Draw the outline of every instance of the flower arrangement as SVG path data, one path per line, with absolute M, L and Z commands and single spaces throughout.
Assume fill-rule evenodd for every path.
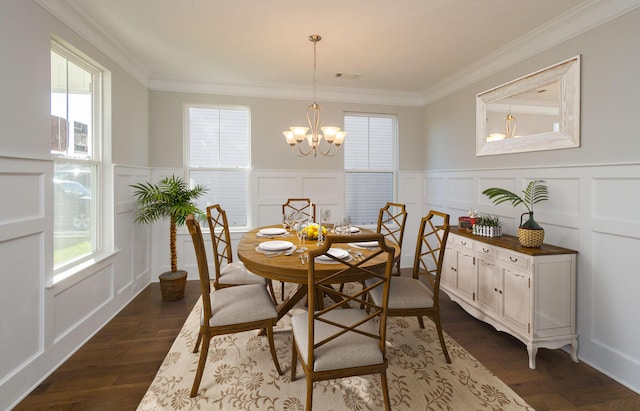
M 476 222 L 473 226 L 472 230 L 472 234 L 477 235 L 491 237 L 498 237 L 502 235 L 501 228 L 499 224 L 499 218 L 496 216 L 485 215 L 483 216 L 479 216 Z
M 318 236 L 319 225 L 317 224 L 311 224 L 305 228 L 304 230 L 305 236 L 306 234 L 307 239 L 316 239 Z M 326 235 L 327 231 L 326 227 L 322 225 L 322 236 Z

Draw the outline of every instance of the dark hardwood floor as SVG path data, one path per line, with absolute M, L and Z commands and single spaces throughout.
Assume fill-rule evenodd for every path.
M 143 291 L 108 324 L 18 405 L 14 410 L 135 410 L 199 295 L 199 287 L 197 281 L 188 281 L 185 299 L 177 302 L 162 302 L 158 283 L 152 284 Z M 640 396 L 583 363 L 573 363 L 568 354 L 561 350 L 539 350 L 535 370 L 529 370 L 526 347 L 513 337 L 500 332 L 468 315 L 457 305 L 444 296 L 442 300 L 441 317 L 445 331 L 537 410 L 640 410 Z

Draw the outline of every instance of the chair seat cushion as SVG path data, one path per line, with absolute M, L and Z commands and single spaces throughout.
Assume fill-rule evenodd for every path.
M 433 307 L 433 293 L 426 285 L 419 280 L 409 277 L 395 276 L 391 278 L 389 293 L 388 310 L 399 309 L 404 309 L 427 308 Z M 371 290 L 369 294 L 375 304 L 381 304 L 383 291 L 383 287 L 377 287 Z M 365 281 L 369 287 L 376 279 L 370 279 Z
M 322 371 L 378 364 L 383 363 L 384 359 L 380 349 L 379 340 L 352 332 L 348 332 L 316 349 L 315 354 L 315 362 L 313 366 L 314 371 Z M 308 364 L 308 312 L 292 316 L 292 326 L 294 338 L 300 354 L 305 364 Z M 367 316 L 365 311 L 360 309 L 339 309 L 326 313 L 323 317 L 337 323 L 344 324 L 352 324 Z M 315 337 L 316 342 L 321 341 L 328 336 L 340 330 L 340 328 L 316 320 Z M 376 324 L 369 321 L 358 328 L 377 335 L 379 330 Z
M 212 317 L 208 323 L 212 327 L 230 325 L 277 318 L 277 311 L 265 287 L 257 284 L 252 284 L 220 289 L 210 292 L 210 298 L 212 310 Z M 201 324 L 205 317 L 201 314 Z
M 218 282 L 221 284 L 230 285 L 259 284 L 265 284 L 266 282 L 265 278 L 248 271 L 242 262 L 234 262 L 226 265 L 220 272 L 220 278 Z

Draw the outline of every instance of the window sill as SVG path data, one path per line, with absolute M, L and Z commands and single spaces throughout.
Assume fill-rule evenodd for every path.
M 113 263 L 113 257 L 120 252 L 116 249 L 115 251 L 105 252 L 98 254 L 87 260 L 67 270 L 58 273 L 53 276 L 53 281 L 47 283 L 46 288 L 51 289 L 56 294 L 74 285 L 107 266 Z

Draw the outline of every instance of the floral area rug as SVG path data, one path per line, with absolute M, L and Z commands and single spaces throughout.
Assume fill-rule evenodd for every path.
M 165 410 L 249 410 L 304 411 L 306 385 L 303 370 L 298 366 L 296 381 L 290 381 L 291 346 L 290 316 L 286 316 L 279 321 L 275 330 L 275 343 L 280 363 L 285 375 L 278 376 L 272 361 L 266 336 L 259 336 L 258 330 L 216 337 L 211 340 L 208 359 L 198 394 L 194 399 L 189 397 L 200 353 L 192 353 L 198 333 L 201 302 L 197 301 L 147 392 L 138 406 L 138 411 Z M 390 363 L 387 373 L 392 410 L 533 410 L 514 392 L 445 333 L 445 339 L 453 363 L 446 364 L 433 323 L 425 317 L 425 329 L 420 329 L 416 318 L 389 318 L 387 355 Z M 379 375 L 318 382 L 314 384 L 314 411 L 366 410 L 384 410 Z M 299 312 L 305 307 L 295 307 L 292 313 Z

